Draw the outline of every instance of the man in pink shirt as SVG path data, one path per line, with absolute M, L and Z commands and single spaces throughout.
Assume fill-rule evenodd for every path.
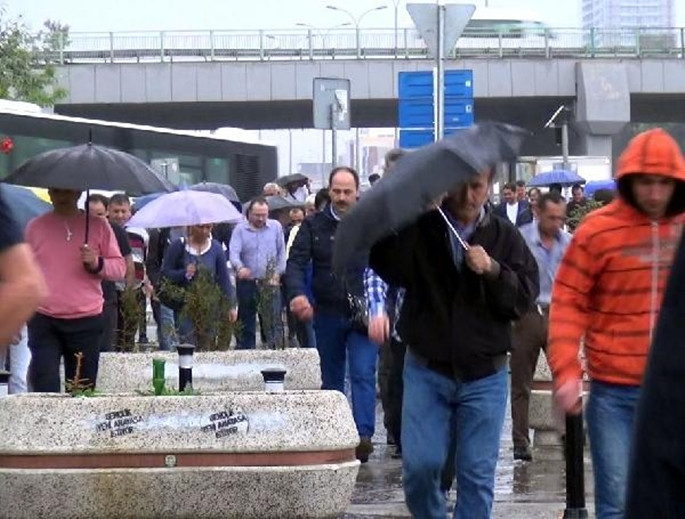
M 100 281 L 123 279 L 126 267 L 114 235 L 107 221 L 90 215 L 88 243 L 85 242 L 86 215 L 79 211 L 77 204 L 80 191 L 54 188 L 48 191 L 55 210 L 31 221 L 25 231 L 26 241 L 31 247 L 47 282 L 48 295 L 28 324 L 29 346 L 32 356 L 29 372 L 29 379 L 35 392 L 59 392 L 61 387 L 59 375 L 60 358 L 64 356 L 66 380 L 73 379 L 76 368 L 76 355 L 81 352 L 83 356 L 80 378 L 85 380 L 85 385 L 95 387 L 98 369 L 100 335 L 102 330 L 103 295 Z

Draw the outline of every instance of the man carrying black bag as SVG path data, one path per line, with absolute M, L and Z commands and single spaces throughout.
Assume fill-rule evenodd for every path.
M 357 458 L 362 462 L 366 462 L 373 449 L 371 442 L 375 427 L 376 384 L 375 379 L 378 348 L 371 342 L 363 331 L 367 325 L 363 322 L 366 307 L 362 279 L 366 261 L 349 266 L 345 281 L 334 276 L 331 269 L 334 237 L 339 222 L 356 202 L 359 194 L 359 177 L 354 169 L 346 167 L 337 167 L 331 173 L 329 179 L 330 204 L 321 211 L 307 217 L 302 224 L 290 251 L 286 272 L 286 284 L 291 310 L 298 319 L 305 321 L 313 319 L 322 372 L 322 389 L 331 389 L 344 392 L 345 373 L 348 355 L 352 397 L 352 411 L 361 440 L 356 452 Z M 316 304 L 316 312 L 306 295 L 305 278 L 310 262 L 313 268 L 313 293 Z

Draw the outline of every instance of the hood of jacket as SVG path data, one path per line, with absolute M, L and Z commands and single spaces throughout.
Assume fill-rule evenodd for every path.
M 656 128 L 639 134 L 633 138 L 619 158 L 616 178 L 618 191 L 622 199 L 631 206 L 640 211 L 635 201 L 631 186 L 634 176 L 640 174 L 659 175 L 677 180 L 674 193 L 665 215 L 670 216 L 685 212 L 685 159 L 678 144 L 671 135 L 661 128 Z

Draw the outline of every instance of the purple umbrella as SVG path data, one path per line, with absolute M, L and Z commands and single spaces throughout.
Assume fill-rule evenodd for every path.
M 176 227 L 217 223 L 223 222 L 234 223 L 242 220 L 243 216 L 224 196 L 213 193 L 189 190 L 188 189 L 162 195 L 142 207 L 129 221 L 127 225 L 132 227 L 153 228 Z

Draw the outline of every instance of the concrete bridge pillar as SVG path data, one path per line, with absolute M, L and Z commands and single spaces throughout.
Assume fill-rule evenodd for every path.
M 630 94 L 627 71 L 625 65 L 621 63 L 612 64 L 605 62 L 585 62 L 576 63 L 576 80 L 577 102 L 575 113 L 576 117 L 576 125 L 581 133 L 580 154 L 591 155 L 612 156 L 612 136 L 621 131 L 631 118 L 630 103 Z

